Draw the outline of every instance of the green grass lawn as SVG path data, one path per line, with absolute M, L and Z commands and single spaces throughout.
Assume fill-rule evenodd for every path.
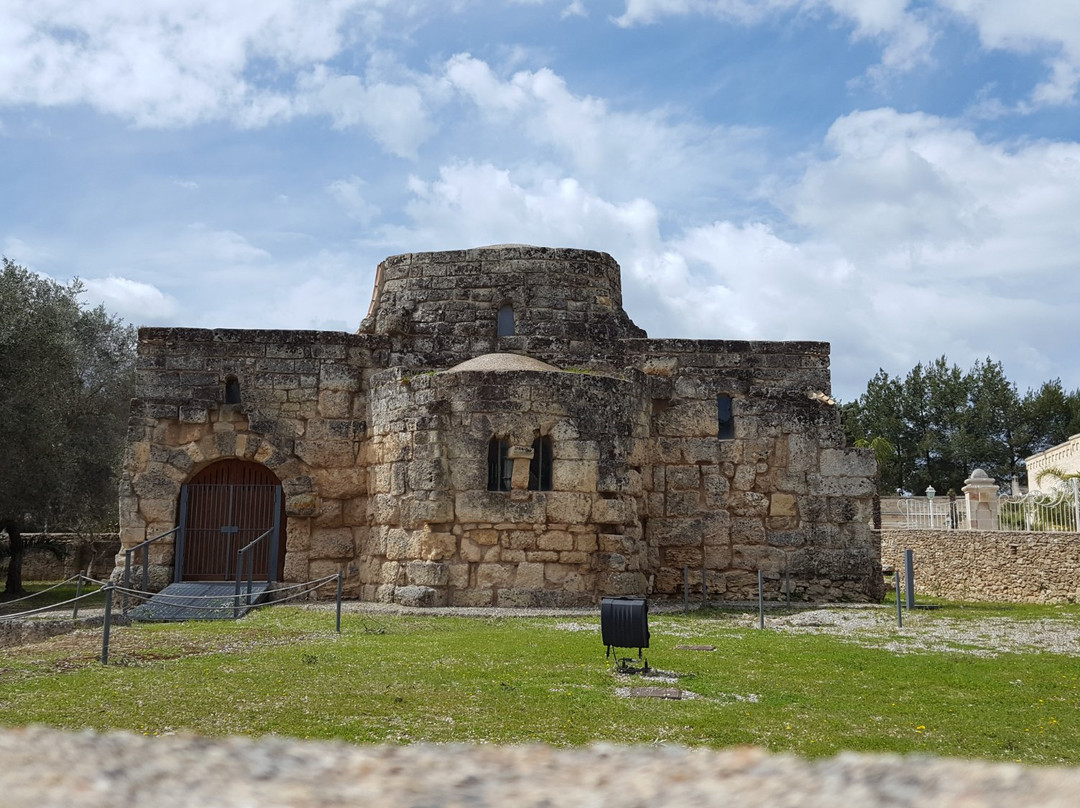
M 13 601 L 0 601 L 0 616 L 3 616 L 54 605 L 75 598 L 77 591 L 77 583 L 72 581 L 63 583 L 53 582 L 28 582 L 23 585 L 28 594 Z M 88 599 L 82 602 L 81 608 L 100 608 L 102 603 L 101 599 Z M 97 585 L 85 583 L 82 588 L 82 595 L 98 591 Z M 61 608 L 72 609 L 71 604 Z
M 847 750 L 975 757 L 1041 764 L 1080 763 L 1080 666 L 1076 657 L 1038 652 L 1007 652 L 991 658 L 965 653 L 962 642 L 943 652 L 909 648 L 902 655 L 849 638 L 750 628 L 746 616 L 714 611 L 651 616 L 650 665 L 677 678 L 674 682 L 613 675 L 603 651 L 597 617 L 535 618 L 375 617 L 345 614 L 341 636 L 333 632 L 333 613 L 273 606 L 237 622 L 114 627 L 110 666 L 99 665 L 101 631 L 82 631 L 30 646 L 0 650 L 0 725 L 40 723 L 67 728 L 123 729 L 150 734 L 185 731 L 213 735 L 266 733 L 364 743 L 441 742 L 587 744 L 596 741 L 724 746 L 747 743 L 815 758 Z M 1020 620 L 1050 619 L 1080 627 L 1078 608 L 944 607 L 917 616 L 922 625 L 984 613 Z M 625 697 L 629 688 L 643 685 L 679 687 L 694 697 L 676 701 Z M 675 649 L 680 644 L 713 644 L 712 653 Z

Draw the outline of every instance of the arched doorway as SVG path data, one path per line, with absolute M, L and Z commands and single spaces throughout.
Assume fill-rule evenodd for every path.
M 176 555 L 176 579 L 188 581 L 235 580 L 238 574 L 245 575 L 247 570 L 237 570 L 237 552 L 261 536 L 260 540 L 250 551 L 253 563 L 252 576 L 254 580 L 276 581 L 281 579 L 285 550 L 285 515 L 281 483 L 269 469 L 258 463 L 237 459 L 226 459 L 214 463 L 200 471 L 182 488 L 178 516 L 181 538 Z

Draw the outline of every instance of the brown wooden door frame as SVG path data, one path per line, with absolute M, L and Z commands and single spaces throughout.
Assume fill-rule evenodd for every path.
M 210 465 L 195 475 L 182 488 L 178 511 L 178 535 L 175 556 L 174 580 L 236 580 L 244 571 L 237 569 L 237 551 L 267 530 L 272 531 L 253 550 L 254 570 L 252 579 L 274 581 L 280 580 L 285 553 L 285 515 L 281 484 L 269 469 L 257 463 L 235 459 L 227 459 Z

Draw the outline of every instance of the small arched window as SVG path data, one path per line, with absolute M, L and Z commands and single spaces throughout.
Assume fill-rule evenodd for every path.
M 508 456 L 509 441 L 503 438 L 493 437 L 489 440 L 488 455 L 488 491 L 510 491 L 512 486 L 513 462 Z
M 499 308 L 497 318 L 497 336 L 502 337 L 515 335 L 515 318 L 513 305 L 509 303 L 505 303 Z
M 552 444 L 551 439 L 548 435 L 537 436 L 533 443 L 533 455 L 530 461 L 528 490 L 547 491 L 552 490 Z
M 238 379 L 234 376 L 228 376 L 225 381 L 225 385 L 224 398 L 225 404 L 240 404 L 240 389 Z

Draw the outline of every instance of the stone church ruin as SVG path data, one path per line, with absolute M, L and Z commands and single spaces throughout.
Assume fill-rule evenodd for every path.
M 876 465 L 871 451 L 846 448 L 829 392 L 829 345 L 821 342 L 756 342 L 647 338 L 622 309 L 620 268 L 605 252 L 509 245 L 459 251 L 409 254 L 387 258 L 378 268 L 372 304 L 357 332 L 144 328 L 139 331 L 138 398 L 133 402 L 120 505 L 122 547 L 173 531 L 150 546 L 151 571 L 158 588 L 174 580 L 232 580 L 238 547 L 266 533 L 256 552 L 256 576 L 285 583 L 312 580 L 344 570 L 346 595 L 367 600 L 438 606 L 563 606 L 593 604 L 606 595 L 682 596 L 686 566 L 692 594 L 700 595 L 703 575 L 710 600 L 756 598 L 757 569 L 764 570 L 768 597 L 780 597 L 788 580 L 793 599 L 874 601 L 882 596 L 879 541 L 869 526 Z

